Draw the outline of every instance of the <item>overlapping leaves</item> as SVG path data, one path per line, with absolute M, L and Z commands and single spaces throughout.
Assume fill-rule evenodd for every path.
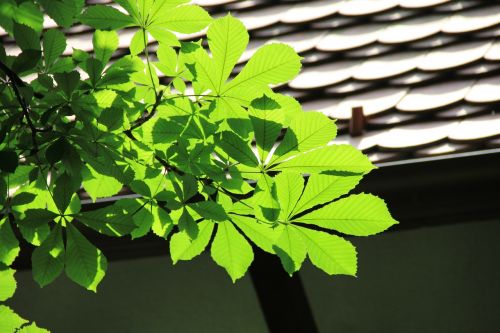
M 0 24 L 16 38 L 22 52 L 17 58 L 0 53 L 1 75 L 10 85 L 0 92 L 4 112 L 0 128 L 0 185 L 3 210 L 0 225 L 0 264 L 2 268 L 12 264 L 19 252 L 18 230 L 24 239 L 35 246 L 32 258 L 34 278 L 42 288 L 63 273 L 85 288 L 95 291 L 105 275 L 107 264 L 105 254 L 92 243 L 91 231 L 114 237 L 140 238 L 151 233 L 167 240 L 173 263 L 193 259 L 209 247 L 212 259 L 227 271 L 233 281 L 243 277 L 254 258 L 256 248 L 278 256 L 289 275 L 298 270 L 306 258 L 328 274 L 356 275 L 356 249 L 341 235 L 367 236 L 381 232 L 395 223 L 381 199 L 365 193 L 348 196 L 365 174 L 374 168 L 365 155 L 350 146 L 333 144 L 337 125 L 319 112 L 303 112 L 295 98 L 274 92 L 271 88 L 294 78 L 301 68 L 300 57 L 291 47 L 283 44 L 270 44 L 259 48 L 238 74 L 232 72 L 248 44 L 249 36 L 243 24 L 230 15 L 213 20 L 202 8 L 182 0 L 116 0 L 117 6 L 97 4 L 83 8 L 83 1 L 57 0 L 18 3 L 10 0 L 1 9 Z M 92 54 L 74 48 L 72 56 L 63 55 L 67 45 L 65 34 L 59 29 L 41 30 L 41 8 L 63 28 L 79 21 L 95 28 Z M 119 34 L 115 31 L 126 27 L 136 28 L 127 55 L 118 55 Z M 194 33 L 207 27 L 208 50 L 201 41 L 180 42 L 174 33 Z M 84 205 L 123 194 L 127 196 L 91 211 Z M 0 308 L 21 326 L 25 323 L 5 308 Z M 29 86 L 21 78 L 29 73 L 37 77 Z M 148 44 L 154 40 L 159 44 L 154 57 Z M 4 291 L 4 299 L 12 293 L 11 288 Z M 158 79 L 158 71 L 165 75 L 166 79 Z

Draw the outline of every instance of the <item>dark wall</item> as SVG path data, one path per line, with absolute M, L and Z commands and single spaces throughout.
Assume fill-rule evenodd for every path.
M 358 278 L 340 277 L 331 278 L 308 266 L 301 274 L 317 322 L 321 332 L 378 332 L 391 333 L 454 332 L 500 332 L 500 220 L 496 221 L 467 223 L 387 233 L 373 237 L 352 239 L 359 251 Z
M 321 332 L 406 332 L 497 332 L 500 325 L 500 221 L 487 221 L 425 228 L 387 233 L 373 237 L 351 239 L 359 251 L 359 278 L 336 276 L 331 278 L 308 264 L 304 266 L 301 275 L 316 320 Z M 210 261 L 210 256 L 206 255 L 194 262 L 180 264 L 174 267 L 166 256 L 110 263 L 108 274 L 95 295 L 85 291 L 62 278 L 52 285 L 41 290 L 33 283 L 29 271 L 17 272 L 20 287 L 11 305 L 23 315 L 56 332 L 141 332 L 267 332 L 266 325 L 249 277 L 233 285 L 223 271 Z
M 246 277 L 234 286 L 224 271 L 213 263 L 207 254 L 192 262 L 182 263 L 172 266 L 171 259 L 165 256 L 126 261 L 116 261 L 109 264 L 107 276 L 100 285 L 96 294 L 87 291 L 71 282 L 65 276 L 61 277 L 53 284 L 41 289 L 33 282 L 30 271 L 17 272 L 19 287 L 11 304 L 21 315 L 37 322 L 39 326 L 49 328 L 55 333 L 102 333 L 213 332 L 266 332 L 266 326 L 250 278 Z

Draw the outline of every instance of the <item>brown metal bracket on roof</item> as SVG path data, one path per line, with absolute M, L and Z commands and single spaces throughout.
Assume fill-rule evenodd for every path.
M 353 107 L 352 110 L 351 117 L 349 123 L 349 136 L 354 137 L 362 135 L 364 129 L 365 121 L 365 117 L 363 111 L 363 107 L 359 106 L 357 107 Z

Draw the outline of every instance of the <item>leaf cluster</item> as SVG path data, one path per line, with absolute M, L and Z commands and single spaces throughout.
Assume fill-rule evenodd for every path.
M 35 247 L 32 257 L 34 279 L 43 287 L 55 280 L 62 272 L 85 288 L 95 291 L 106 273 L 107 258 L 87 237 L 89 230 L 109 236 L 139 238 L 152 233 L 168 241 L 172 261 L 191 260 L 209 247 L 213 260 L 227 271 L 233 281 L 243 277 L 252 261 L 257 248 L 279 257 L 284 268 L 290 275 L 299 270 L 306 258 L 328 274 L 356 275 L 357 257 L 355 248 L 343 235 L 366 236 L 382 232 L 397 222 L 391 216 L 383 200 L 371 194 L 348 194 L 373 167 L 366 156 L 351 146 L 330 144 L 336 135 L 336 123 L 317 111 L 304 112 L 295 98 L 275 92 L 271 88 L 295 78 L 301 67 L 301 57 L 288 45 L 276 43 L 262 46 L 236 75 L 232 71 L 248 45 L 249 35 L 242 23 L 230 15 L 214 19 L 202 8 L 182 0 L 115 0 L 115 5 L 94 5 L 85 7 L 83 0 L 20 1 L 8 0 L 0 3 L 0 25 L 14 37 L 21 52 L 17 57 L 7 55 L 0 44 L 0 179 L 0 261 L 5 267 L 0 276 L 9 275 L 11 265 L 19 252 L 17 233 Z M 65 28 L 79 22 L 93 28 L 93 53 L 74 48 L 68 56 Z M 119 29 L 135 29 L 127 54 L 117 52 L 120 37 Z M 201 40 L 187 42 L 178 40 L 178 34 L 194 33 L 206 28 L 207 45 Z M 106 207 L 93 210 L 82 209 L 82 203 L 99 201 L 103 198 L 113 198 Z M 43 30 L 44 14 L 49 16 L 61 27 Z

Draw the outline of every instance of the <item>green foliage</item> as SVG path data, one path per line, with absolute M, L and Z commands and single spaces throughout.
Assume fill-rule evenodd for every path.
M 16 282 L 14 278 L 14 273 L 16 272 L 12 269 L 1 268 L 3 269 L 0 269 L 0 302 L 1 302 L 5 301 L 13 296 L 16 288 Z
M 374 168 L 366 156 L 351 146 L 330 144 L 336 135 L 336 123 L 319 112 L 303 112 L 298 102 L 289 96 L 273 92 L 270 86 L 284 83 L 294 78 L 301 68 L 301 59 L 291 47 L 283 44 L 269 44 L 259 48 L 237 76 L 231 75 L 249 40 L 248 32 L 240 21 L 229 15 L 214 20 L 199 6 L 187 4 L 185 0 L 115 0 L 120 9 L 102 4 L 85 7 L 83 0 L 6 1 L 0 3 L 0 24 L 16 41 L 22 52 L 18 57 L 7 56 L 0 44 L 0 80 L 4 82 L 0 90 L 0 199 L 2 206 L 0 225 L 0 279 L 7 288 L 0 293 L 2 300 L 13 294 L 12 264 L 19 252 L 18 235 L 35 246 L 32 258 L 34 280 L 42 287 L 52 282 L 64 271 L 68 277 L 85 288 L 95 291 L 106 273 L 107 259 L 91 242 L 93 232 L 109 236 L 138 238 L 153 233 L 169 242 L 172 261 L 191 260 L 209 247 L 213 260 L 225 269 L 234 281 L 244 276 L 258 249 L 278 256 L 289 275 L 297 272 L 306 258 L 328 274 L 356 275 L 357 260 L 354 245 L 331 231 L 348 235 L 365 236 L 381 232 L 396 223 L 382 200 L 370 194 L 348 195 L 364 176 Z M 82 22 L 94 28 L 92 53 L 74 49 L 71 56 L 65 56 L 66 38 L 61 28 L 42 30 L 44 13 L 64 28 Z M 36 332 L 36 328 L 2 305 L 1 331 Z M 83 209 L 81 200 L 87 195 L 95 202 L 121 192 L 135 193 L 137 197 L 110 201 L 107 206 L 95 210 Z M 129 54 L 117 53 L 119 30 L 126 27 L 134 31 Z M 208 51 L 202 41 L 180 42 L 174 33 L 193 33 L 207 28 Z M 148 43 L 159 43 L 154 55 Z M 35 78 L 28 85 L 28 75 Z
M 40 333 L 49 332 L 48 330 L 40 328 L 34 322 L 30 323 L 28 321 L 17 314 L 9 307 L 1 304 L 3 302 L 7 300 L 13 296 L 17 285 L 14 275 L 15 271 L 12 269 L 8 268 L 2 264 L 0 264 L 0 332 L 5 333 L 25 332 L 26 333 Z

